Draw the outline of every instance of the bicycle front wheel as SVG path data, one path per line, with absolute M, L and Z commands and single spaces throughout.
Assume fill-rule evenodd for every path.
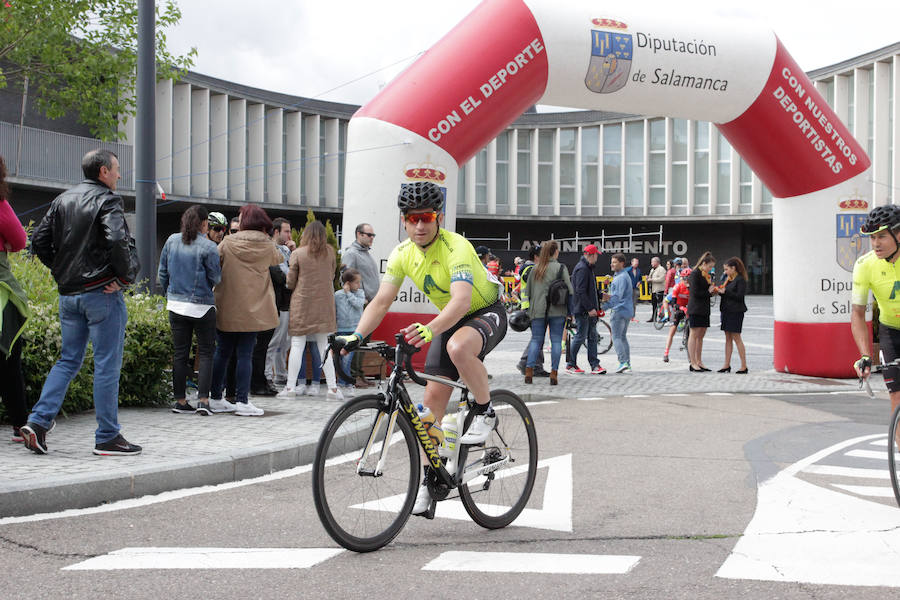
M 322 433 L 317 446 L 312 473 L 312 487 L 316 510 L 325 529 L 338 544 L 352 551 L 365 552 L 376 550 L 389 543 L 401 531 L 409 517 L 416 495 L 420 471 L 420 461 L 416 438 L 409 422 L 398 414 L 390 440 L 385 440 L 391 415 L 380 409 L 380 395 L 370 394 L 351 399 L 334 414 Z M 383 454 L 386 458 L 382 472 L 376 474 L 376 465 Z M 371 439 L 371 446 L 365 451 Z
M 465 467 L 464 473 L 482 469 L 484 473 L 462 484 L 459 489 L 460 498 L 465 509 L 474 522 L 483 527 L 493 529 L 505 527 L 516 519 L 528 503 L 536 476 L 538 449 L 536 432 L 530 413 L 522 400 L 510 391 L 494 390 L 491 394 L 491 401 L 497 416 L 497 425 L 484 445 L 461 446 L 459 464 Z M 466 429 L 473 418 L 471 411 L 466 420 Z M 500 467 L 493 468 L 498 463 L 502 463 Z
M 900 440 L 897 439 L 900 434 L 900 404 L 893 413 L 889 430 L 888 449 L 888 462 L 890 477 L 895 499 L 900 507 L 900 481 L 898 481 L 900 465 Z
M 613 341 L 611 333 L 611 328 L 608 322 L 602 319 L 598 319 L 597 328 L 597 349 L 598 355 L 607 353 L 613 347 Z

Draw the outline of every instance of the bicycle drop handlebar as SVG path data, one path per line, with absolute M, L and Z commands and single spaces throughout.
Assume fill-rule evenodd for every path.
M 403 369 L 416 384 L 424 386 L 428 383 L 414 369 L 411 361 L 412 355 L 420 351 L 420 349 L 408 343 L 403 334 L 395 334 L 396 345 L 392 347 L 382 342 L 360 345 L 355 350 L 361 351 L 376 352 L 386 360 L 404 365 Z M 329 351 L 337 353 L 344 348 L 342 341 L 337 340 L 335 334 L 330 334 L 328 338 Z

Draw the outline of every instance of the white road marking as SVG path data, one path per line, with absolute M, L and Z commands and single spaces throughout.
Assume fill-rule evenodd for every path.
M 584 401 L 598 401 L 605 400 L 605 398 L 603 397 L 588 397 L 584 398 L 578 398 L 575 400 Z
M 515 573 L 580 574 L 625 574 L 637 565 L 641 556 L 534 553 L 492 552 L 449 551 L 442 554 L 424 566 L 421 570 L 440 571 L 465 571 Z
M 884 460 L 888 460 L 888 454 L 884 451 L 865 450 L 859 449 L 855 449 L 845 453 L 846 456 L 858 458 L 862 458 Z
M 888 443 L 888 439 L 884 439 L 880 440 L 877 440 L 870 442 L 870 445 L 876 446 L 887 447 Z
M 681 393 L 668 393 L 664 394 L 661 394 L 661 396 L 666 397 L 686 397 L 690 396 L 689 394 Z
M 900 587 L 900 575 L 896 558 L 900 553 L 900 512 L 896 507 L 852 496 L 801 480 L 795 476 L 816 463 L 849 447 L 885 437 L 882 433 L 847 440 L 824 449 L 790 466 L 759 485 L 756 511 L 745 532 L 717 573 L 720 578 L 799 582 L 821 584 Z
M 512 524 L 514 526 L 571 532 L 573 507 L 572 496 L 573 485 L 572 468 L 572 453 L 539 461 L 537 467 L 548 469 L 544 492 L 542 509 L 525 508 Z M 459 500 L 446 500 L 437 503 L 435 517 L 456 520 L 472 520 Z M 355 505 L 351 508 L 391 512 L 398 512 L 403 503 L 404 496 L 400 494 Z M 526 470 L 528 466 L 518 466 L 496 472 L 496 479 L 519 475 Z M 507 510 L 509 506 L 496 506 L 480 504 L 481 509 L 488 514 L 494 513 L 499 514 Z M 477 485 L 478 479 L 474 479 L 469 485 Z
M 650 337 L 660 339 L 665 335 L 659 334 L 649 334 L 628 332 L 626 337 Z M 752 343 L 750 342 L 744 341 L 744 345 L 748 347 L 755 347 L 770 350 L 774 350 L 773 345 L 769 344 Z M 720 343 L 724 345 L 725 341 L 723 338 L 713 337 L 704 337 L 704 343 L 709 342 Z
M 735 394 L 728 392 L 708 392 L 704 395 L 711 396 L 732 396 Z
M 148 547 L 146 548 L 125 548 L 66 567 L 61 570 L 124 570 L 147 569 L 307 569 L 343 552 L 343 549 L 327 548 L 182 548 Z
M 819 475 L 860 478 L 879 479 L 889 479 L 889 472 L 885 469 L 871 469 L 824 465 L 811 465 L 803 471 L 807 473 Z
M 633 394 L 629 395 L 626 395 L 623 397 L 628 398 L 645 398 L 649 397 L 649 395 L 643 394 Z
M 837 488 L 842 489 L 855 494 L 864 496 L 884 498 L 889 498 L 894 497 L 893 489 L 889 486 L 861 486 L 837 484 L 831 484 Z

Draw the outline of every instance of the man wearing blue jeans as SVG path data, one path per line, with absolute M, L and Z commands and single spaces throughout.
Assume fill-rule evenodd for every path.
M 632 296 L 632 281 L 625 269 L 625 256 L 621 253 L 616 253 L 611 258 L 611 266 L 614 276 L 607 293 L 603 293 L 604 309 L 613 311 L 610 322 L 612 336 L 619 363 L 615 373 L 622 373 L 631 369 L 630 360 L 630 349 L 627 339 L 627 330 L 629 323 L 635 314 Z
M 572 374 L 580 374 L 584 371 L 577 366 L 577 355 L 582 345 L 585 345 L 587 357 L 591 374 L 605 374 L 606 370 L 600 365 L 597 355 L 598 336 L 597 332 L 598 312 L 599 307 L 595 275 L 593 270 L 599 256 L 599 249 L 593 244 L 589 244 L 584 249 L 583 256 L 572 272 L 573 300 L 572 312 L 575 317 L 577 330 L 573 340 L 571 341 L 566 372 Z
M 92 341 L 94 357 L 93 396 L 98 427 L 95 433 L 94 455 L 139 455 L 141 447 L 130 443 L 119 433 L 118 414 L 118 388 L 127 315 L 122 289 L 136 280 L 139 266 L 132 238 L 125 222 L 122 197 L 114 193 L 120 176 L 118 159 L 111 151 L 100 149 L 86 153 L 81 162 L 85 181 L 55 198 L 32 237 L 33 252 L 50 269 L 60 291 L 59 309 L 62 341 L 61 356 L 51 370 L 26 425 L 21 428 L 26 447 L 39 455 L 47 452 L 46 434 L 52 429 L 70 383 L 81 367 L 88 341 Z

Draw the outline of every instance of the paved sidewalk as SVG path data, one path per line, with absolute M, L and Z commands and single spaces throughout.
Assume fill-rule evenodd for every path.
M 126 438 L 143 446 L 143 454 L 135 457 L 99 457 L 92 454 L 95 423 L 93 412 L 59 419 L 57 429 L 48 436 L 49 453 L 40 457 L 9 441 L 6 426 L 0 446 L 0 518 L 84 507 L 177 489 L 234 481 L 311 463 L 319 433 L 339 404 L 324 400 L 324 394 L 318 398 L 301 397 L 294 400 L 253 397 L 253 402 L 267 411 L 263 418 L 243 418 L 230 415 L 207 417 L 174 414 L 167 409 L 121 409 L 119 418 Z M 534 384 L 526 386 L 514 368 L 517 352 L 495 351 L 486 362 L 493 379 L 492 387 L 509 389 L 528 399 L 602 397 L 636 394 L 655 395 L 679 393 L 742 393 L 857 392 L 856 382 L 756 371 L 746 375 L 688 372 L 684 362 L 664 364 L 657 359 L 635 358 L 633 373 L 598 376 L 560 374 L 560 386 L 550 387 L 547 379 L 536 379 Z M 421 398 L 421 387 L 409 385 L 413 398 Z

